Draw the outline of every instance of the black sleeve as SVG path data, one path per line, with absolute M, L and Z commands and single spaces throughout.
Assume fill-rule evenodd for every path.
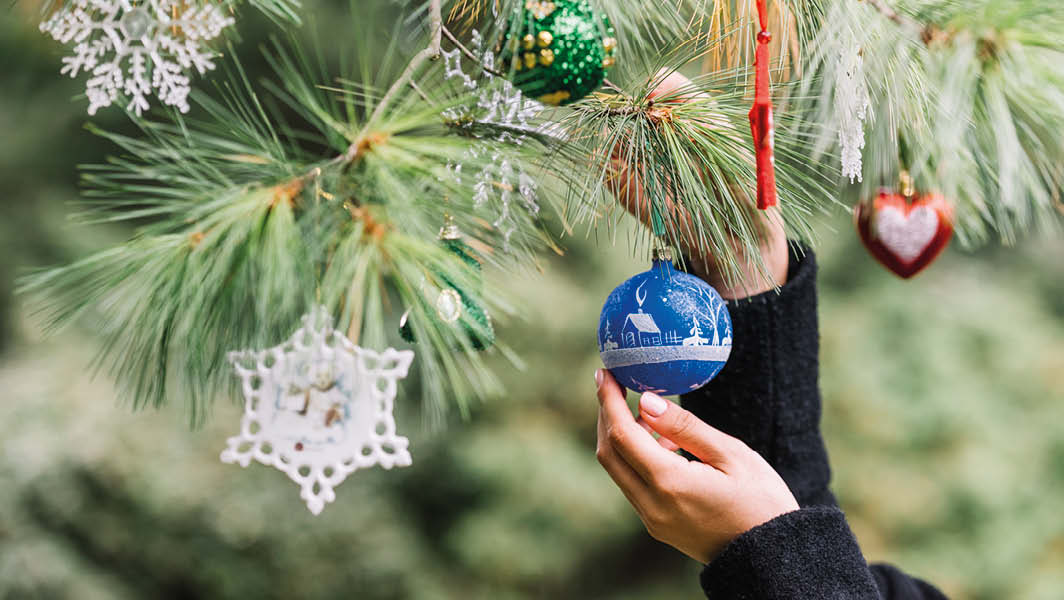
M 733 325 L 733 348 L 728 362 L 717 378 L 699 390 L 682 397 L 682 405 L 708 423 L 740 439 L 762 455 L 784 479 L 803 508 L 777 518 L 747 532 L 732 542 L 703 572 L 701 582 L 710 599 L 780 599 L 839 598 L 901 600 L 925 600 L 945 598 L 935 588 L 886 565 L 869 568 L 842 513 L 829 489 L 830 473 L 826 449 L 820 433 L 821 401 L 819 386 L 819 336 L 817 311 L 815 258 L 810 250 L 794 245 L 791 254 L 788 281 L 779 292 L 773 291 L 728 303 Z
M 733 600 L 794 599 L 879 599 L 880 593 L 841 511 L 834 507 L 821 506 L 802 509 L 783 515 L 745 533 L 728 545 L 723 552 L 704 569 L 701 576 L 701 584 L 708 598 Z
M 706 422 L 742 440 L 762 455 L 785 480 L 801 506 L 826 505 L 835 506 L 836 502 L 829 490 L 830 472 L 826 449 L 820 434 L 821 402 L 819 387 L 819 337 L 816 286 L 816 261 L 811 251 L 795 245 L 791 253 L 788 281 L 779 292 L 771 291 L 752 297 L 727 302 L 733 328 L 733 345 L 729 360 L 717 377 L 700 389 L 682 397 L 682 405 Z
M 870 600 L 946 600 L 945 596 L 930 584 L 908 576 L 890 565 L 868 566 L 841 510 L 828 506 L 816 506 L 801 509 L 781 516 L 749 531 L 734 540 L 701 573 L 701 585 L 709 600 L 805 600 L 809 599 Z
M 869 567 L 875 579 L 882 598 L 889 600 L 949 600 L 942 592 L 930 584 L 922 580 L 908 576 L 892 565 L 884 564 L 875 564 Z

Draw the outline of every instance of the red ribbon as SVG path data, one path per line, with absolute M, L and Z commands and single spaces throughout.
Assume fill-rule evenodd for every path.
M 755 148 L 757 175 L 757 198 L 758 208 L 763 210 L 776 205 L 778 201 L 775 176 L 773 107 L 771 102 L 769 68 L 770 58 L 768 45 L 771 41 L 771 35 L 767 30 L 767 13 L 766 0 L 758 0 L 757 4 L 760 26 L 755 57 L 755 100 L 749 115 Z

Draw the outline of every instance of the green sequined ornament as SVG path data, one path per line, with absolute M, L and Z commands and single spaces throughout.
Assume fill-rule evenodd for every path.
M 616 40 L 613 28 L 605 17 L 598 17 L 588 0 L 527 0 L 524 5 L 520 24 L 507 39 L 505 59 L 509 60 L 514 83 L 526 95 L 550 105 L 565 105 L 579 100 L 599 87 L 605 79 L 606 70 L 615 63 Z
M 444 287 L 427 291 L 424 300 L 427 304 L 428 312 L 433 313 L 442 322 L 452 324 L 461 323 L 470 344 L 475 350 L 483 350 L 493 345 L 495 337 L 492 322 L 486 311 L 478 304 L 471 301 L 468 294 L 442 273 L 436 273 Z M 448 220 L 440 235 L 441 244 L 460 259 L 474 271 L 476 283 L 480 280 L 481 264 L 474 255 L 473 250 L 462 240 L 452 220 Z M 402 318 L 399 331 L 402 339 L 413 344 L 416 340 L 410 321 L 410 310 Z

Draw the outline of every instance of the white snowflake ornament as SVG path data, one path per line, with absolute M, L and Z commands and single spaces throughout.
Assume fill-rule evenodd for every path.
M 390 348 L 381 353 L 355 346 L 344 335 L 333 330 L 332 319 L 323 306 L 303 317 L 303 325 L 287 342 L 267 350 L 230 353 L 229 357 L 241 381 L 246 404 L 239 435 L 230 438 L 220 460 L 247 467 L 253 459 L 281 470 L 302 487 L 300 495 L 315 516 L 335 497 L 334 489 L 353 471 L 378 464 L 386 469 L 411 465 L 407 438 L 398 436 L 392 410 L 399 380 L 406 376 L 415 353 Z
M 40 30 L 62 43 L 74 43 L 73 56 L 63 57 L 61 73 L 76 77 L 83 71 L 90 73 L 86 86 L 90 116 L 100 108 L 110 106 L 123 93 L 130 99 L 127 109 L 139 115 L 150 106 L 146 97 L 153 94 L 163 103 L 184 112 L 189 110 L 187 98 L 190 91 L 188 70 L 193 68 L 201 74 L 213 69 L 215 53 L 203 47 L 203 43 L 218 36 L 225 27 L 234 23 L 234 19 L 225 15 L 219 5 L 187 3 L 181 0 L 144 0 L 138 3 L 127 0 L 73 0 L 40 24 Z

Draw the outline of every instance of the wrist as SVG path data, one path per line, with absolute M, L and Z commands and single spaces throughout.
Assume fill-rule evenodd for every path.
M 739 262 L 738 272 L 729 280 L 716 257 L 704 247 L 687 249 L 692 262 L 692 272 L 714 287 L 725 300 L 734 300 L 757 295 L 781 287 L 787 282 L 790 258 L 789 249 L 782 218 L 776 207 L 763 211 L 754 211 L 752 216 L 753 228 L 758 238 L 757 256 L 750 254 L 736 238 L 727 240 Z
M 789 254 L 787 241 L 784 236 L 780 235 L 762 241 L 759 247 L 761 266 L 754 258 L 741 256 L 740 260 L 744 261 L 735 281 L 728 282 L 719 263 L 710 255 L 689 252 L 690 263 L 689 268 L 691 273 L 707 282 L 717 290 L 725 300 L 734 300 L 754 296 L 781 287 L 787 282 L 789 266 Z

